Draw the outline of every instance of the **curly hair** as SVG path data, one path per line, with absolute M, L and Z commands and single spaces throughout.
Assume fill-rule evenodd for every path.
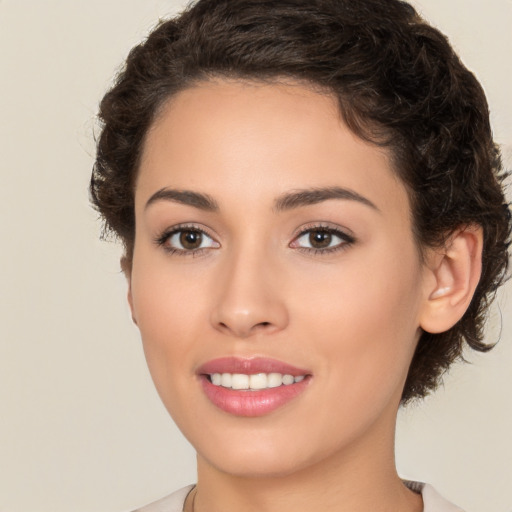
M 124 244 L 125 256 L 130 262 L 135 241 L 134 184 L 145 136 L 164 103 L 174 94 L 197 83 L 219 77 L 268 81 L 290 78 L 330 92 L 338 101 L 340 116 L 357 136 L 391 150 L 396 172 L 408 189 L 413 217 L 414 233 L 419 249 L 442 246 L 456 229 L 471 225 L 482 226 L 484 234 L 482 275 L 471 303 L 463 318 L 447 332 L 438 334 L 422 333 L 412 361 L 401 402 L 425 396 L 438 385 L 443 374 L 455 360 L 460 359 L 465 345 L 483 353 L 492 347 L 483 341 L 483 326 L 490 302 L 506 276 L 512 219 L 503 192 L 504 174 L 497 145 L 493 141 L 484 91 L 472 73 L 461 63 L 445 36 L 425 22 L 407 2 L 392 0 L 198 0 L 177 17 L 160 23 L 144 42 L 132 49 L 111 90 L 102 98 L 99 115 L 101 127 L 90 187 L 92 201 L 104 220 L 105 234 L 115 234 Z

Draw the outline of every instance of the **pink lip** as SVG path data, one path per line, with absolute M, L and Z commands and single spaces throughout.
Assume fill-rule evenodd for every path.
M 197 374 L 230 373 L 243 373 L 247 374 L 268 373 L 276 373 L 287 374 L 297 376 L 311 374 L 308 370 L 302 369 L 274 359 L 258 357 L 252 358 L 225 357 L 209 361 L 201 366 L 198 370 Z
M 198 372 L 203 389 L 207 397 L 215 406 L 228 413 L 239 416 L 252 417 L 262 416 L 268 414 L 290 402 L 305 390 L 311 379 L 311 374 L 307 371 L 277 360 L 266 358 L 258 358 L 246 359 L 231 357 L 227 357 L 210 361 L 199 367 Z M 278 373 L 296 376 L 305 375 L 306 379 L 296 383 L 258 391 L 244 390 L 235 390 L 213 385 L 207 376 L 214 373 L 243 373 L 247 374 L 268 373 Z

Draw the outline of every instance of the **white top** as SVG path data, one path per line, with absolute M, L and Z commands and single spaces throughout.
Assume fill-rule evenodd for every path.
M 405 482 L 410 489 L 421 494 L 424 502 L 424 512 L 464 512 L 463 510 L 444 499 L 430 485 L 417 482 Z M 182 512 L 185 500 L 188 494 L 195 486 L 191 485 L 174 492 L 170 495 L 148 505 L 138 509 L 132 512 Z

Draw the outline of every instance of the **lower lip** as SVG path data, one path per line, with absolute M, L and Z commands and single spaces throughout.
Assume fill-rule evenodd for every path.
M 236 390 L 219 386 L 213 385 L 205 375 L 201 375 L 200 378 L 203 389 L 208 399 L 216 406 L 220 409 L 230 414 L 247 417 L 256 417 L 265 415 L 270 413 L 292 401 L 305 390 L 309 383 L 310 377 L 308 376 L 300 382 L 288 385 L 282 385 L 278 387 L 261 390 Z

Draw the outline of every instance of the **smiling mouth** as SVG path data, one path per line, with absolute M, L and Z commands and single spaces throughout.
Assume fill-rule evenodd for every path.
M 265 416 L 295 400 L 306 391 L 309 386 L 313 376 L 308 370 L 299 368 L 281 361 L 269 358 L 261 357 L 249 358 L 225 357 L 209 361 L 196 370 L 205 395 L 212 404 L 226 413 L 236 416 L 249 417 Z
M 215 386 L 236 390 L 246 390 L 246 391 L 271 389 L 283 386 L 289 386 L 295 383 L 298 383 L 305 379 L 306 375 L 302 375 L 294 376 L 290 374 L 284 374 L 273 372 L 271 373 L 243 374 L 244 373 L 215 373 L 206 375 L 209 381 Z

